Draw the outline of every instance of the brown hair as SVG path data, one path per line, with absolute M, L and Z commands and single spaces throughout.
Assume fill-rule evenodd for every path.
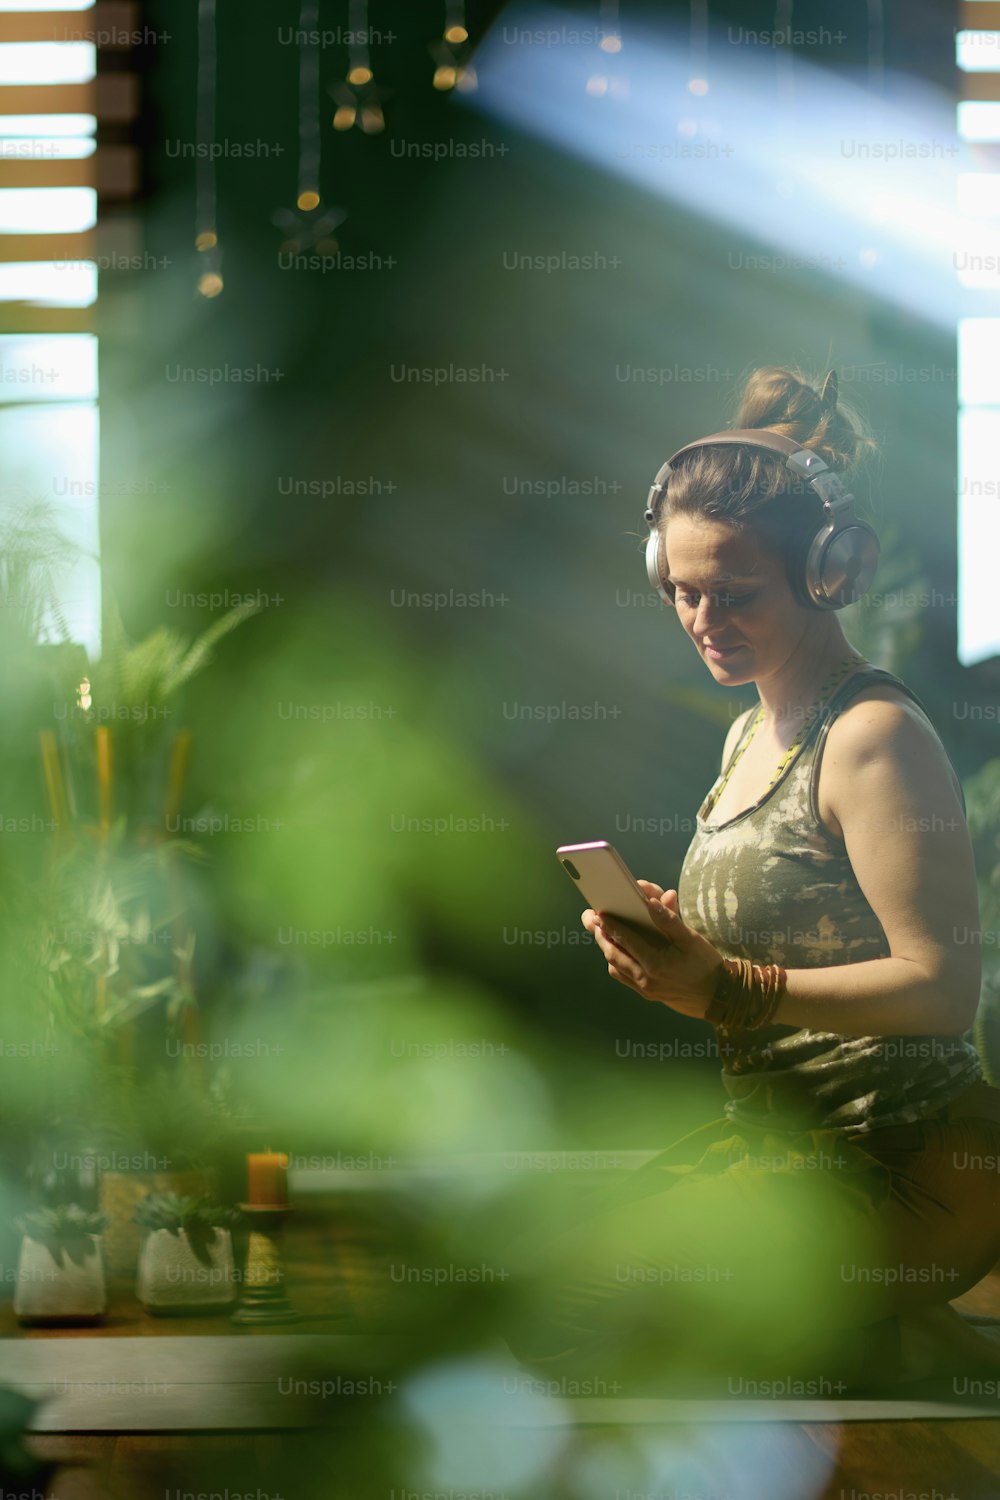
M 723 521 L 741 531 L 751 529 L 783 557 L 789 577 L 804 563 L 805 553 L 822 520 L 822 503 L 807 481 L 790 474 L 781 455 L 733 444 L 698 448 L 678 460 L 671 473 L 661 514 L 661 527 L 673 516 L 685 515 Z M 830 372 L 824 383 L 796 369 L 762 366 L 751 373 L 743 386 L 735 428 L 765 428 L 788 437 L 815 452 L 834 470 L 844 470 L 878 449 L 855 410 L 840 401 L 836 372 Z

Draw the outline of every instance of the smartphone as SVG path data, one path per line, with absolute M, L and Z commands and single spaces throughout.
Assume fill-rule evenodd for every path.
M 555 854 L 589 906 L 596 911 L 604 911 L 647 934 L 653 933 L 662 940 L 664 936 L 648 914 L 645 897 L 622 858 L 610 843 L 604 840 L 558 847 Z

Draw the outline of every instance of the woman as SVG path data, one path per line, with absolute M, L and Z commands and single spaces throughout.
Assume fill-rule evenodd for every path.
M 824 520 L 821 500 L 779 455 L 736 443 L 694 447 L 675 462 L 656 522 L 667 567 L 663 588 L 713 678 L 723 686 L 755 685 L 761 702 L 735 721 L 725 741 L 720 774 L 703 802 L 676 890 L 640 882 L 663 941 L 659 944 L 590 909 L 582 915 L 614 979 L 650 1000 L 715 1024 L 728 1100 L 725 1112 L 616 1185 L 581 1224 L 563 1223 L 534 1262 L 515 1352 L 539 1368 L 612 1373 L 625 1383 L 692 1388 L 692 1380 L 789 1381 L 804 1394 L 879 1387 L 941 1373 L 994 1368 L 1000 1348 L 947 1305 L 988 1273 L 1000 1256 L 1000 1092 L 985 1085 L 977 1052 L 963 1038 L 977 1012 L 980 946 L 954 938 L 979 926 L 976 884 L 961 787 L 930 721 L 912 691 L 851 648 L 834 609 L 812 607 L 802 585 L 809 544 Z M 835 374 L 818 390 L 789 370 L 764 369 L 749 378 L 736 427 L 777 432 L 841 470 L 872 445 L 839 404 Z

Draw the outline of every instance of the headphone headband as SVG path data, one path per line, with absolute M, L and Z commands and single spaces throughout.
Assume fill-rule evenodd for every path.
M 824 519 L 808 549 L 803 575 L 789 578 L 799 602 L 818 609 L 840 609 L 855 601 L 869 589 L 878 565 L 879 541 L 873 529 L 854 515 L 854 499 L 820 455 L 782 434 L 766 429 L 730 429 L 695 441 L 677 450 L 661 467 L 649 491 L 645 514 L 650 533 L 646 548 L 647 574 L 663 600 L 674 605 L 673 587 L 666 581 L 665 559 L 658 515 L 675 462 L 683 455 L 699 447 L 721 444 L 743 445 L 783 456 L 787 470 L 806 481 L 824 505 Z
M 801 452 L 809 452 L 798 443 L 784 435 L 769 429 L 729 429 L 722 432 L 716 433 L 686 445 L 677 451 L 667 462 L 671 464 L 683 454 L 695 448 L 711 444 L 743 444 L 767 449 L 788 456 Z M 818 454 L 812 454 L 818 465 L 824 469 L 828 467 Z

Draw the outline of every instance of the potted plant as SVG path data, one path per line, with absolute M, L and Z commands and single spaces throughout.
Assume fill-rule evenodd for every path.
M 133 1213 L 146 1192 L 214 1196 L 232 1110 L 224 1088 L 206 1076 L 193 969 L 193 913 L 200 908 L 192 871 L 207 858 L 199 840 L 172 835 L 186 780 L 190 735 L 175 724 L 181 691 L 206 667 L 218 642 L 257 610 L 253 603 L 231 610 L 190 643 L 174 630 L 162 626 L 137 643 L 129 642 L 114 607 L 108 609 L 103 653 L 77 687 L 75 663 L 65 662 L 58 753 L 49 745 L 51 816 L 63 831 L 44 886 L 49 931 L 42 958 L 49 978 L 51 1012 L 61 1031 L 91 1051 L 100 1092 L 81 1113 L 89 1139 L 99 1141 L 100 1205 L 112 1220 L 103 1245 L 109 1274 L 134 1277 L 141 1238 Z
M 223 1075 L 202 1083 L 181 1059 L 173 1066 L 161 1065 L 137 1080 L 128 1070 L 108 1071 L 104 1098 L 94 1111 L 99 1117 L 101 1143 L 99 1196 L 101 1208 L 109 1215 L 112 1224 L 104 1240 L 109 1274 L 133 1277 L 136 1270 L 143 1231 L 135 1209 L 149 1193 L 211 1201 L 219 1191 L 221 1170 L 237 1138 L 240 1110 Z
M 16 1221 L 23 1235 L 14 1300 L 14 1312 L 22 1323 L 89 1323 L 99 1321 L 106 1308 L 106 1289 L 99 1237 L 107 1223 L 106 1216 L 75 1204 L 63 1204 L 28 1213 Z
M 213 1202 L 207 1197 L 198 1198 L 170 1193 L 151 1193 L 138 1206 L 133 1218 L 147 1233 L 139 1258 L 137 1297 L 152 1314 L 178 1314 L 221 1311 L 233 1305 L 237 1291 L 230 1229 L 240 1221 L 240 1211 Z
M 72 1202 L 103 1212 L 108 1222 L 102 1237 L 102 1260 L 110 1283 L 119 1278 L 134 1286 L 143 1231 L 132 1216 L 146 1194 L 166 1192 L 229 1201 L 238 1196 L 244 1173 L 246 1107 L 236 1097 L 227 1073 L 219 1067 L 201 1088 L 182 1058 L 135 1077 L 130 1069 L 106 1063 L 101 1068 L 81 1046 L 69 1060 L 73 1065 L 54 1078 L 54 1064 L 49 1066 L 51 1110 L 43 1126 L 37 1123 L 38 1101 L 26 1100 L 16 1112 L 9 1099 L 0 1100 L 0 1126 L 30 1142 L 26 1171 L 32 1200 L 41 1206 Z M 13 1260 L 17 1245 L 8 1248 L 7 1261 Z M 59 1082 L 59 1098 L 52 1097 Z

